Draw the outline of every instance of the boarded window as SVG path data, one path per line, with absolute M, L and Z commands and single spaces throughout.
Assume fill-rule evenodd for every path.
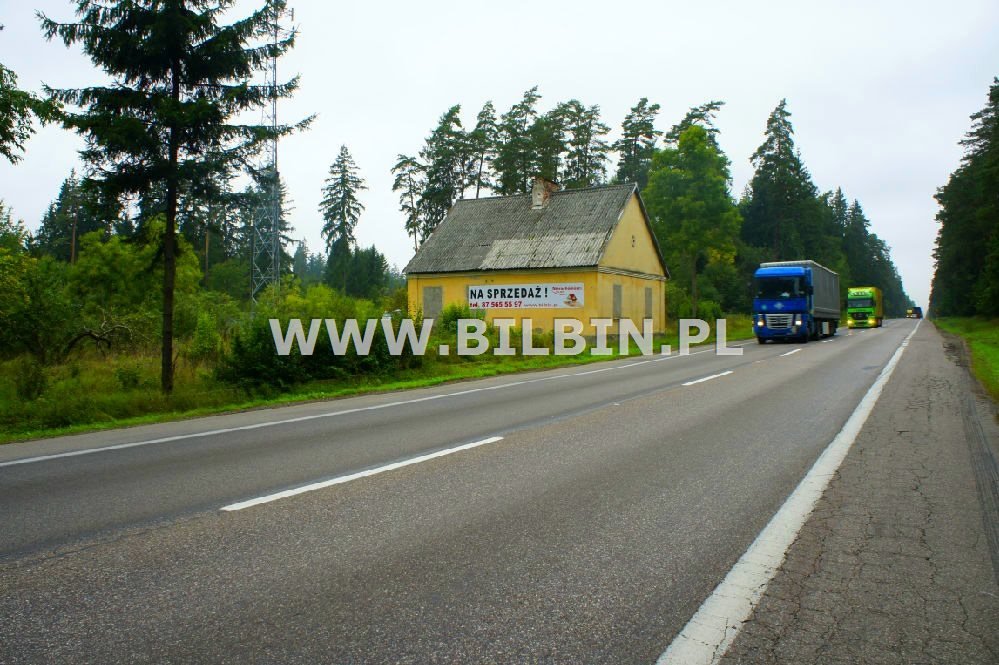
M 649 319 L 653 318 L 653 288 L 647 286 L 644 291 L 645 299 L 645 318 Z
M 423 313 L 424 317 L 433 318 L 437 317 L 441 312 L 443 308 L 443 300 L 442 287 L 428 287 L 423 287 Z
M 613 299 L 612 303 L 613 311 L 612 316 L 616 319 L 622 318 L 622 286 L 619 284 L 613 284 Z

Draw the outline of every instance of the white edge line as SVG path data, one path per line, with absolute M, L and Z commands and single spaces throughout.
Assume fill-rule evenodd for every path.
M 779 355 L 781 356 L 779 357 L 784 357 L 789 356 L 801 351 L 803 349 L 800 347 L 787 352 Z
M 534 379 L 516 381 L 498 385 L 439 394 L 423 397 L 343 410 L 270 421 L 228 428 L 222 428 L 99 447 L 17 459 L 0 463 L 0 468 L 125 449 L 182 440 L 207 437 L 224 434 L 308 421 L 429 401 L 468 394 L 480 391 L 498 390 L 526 384 L 577 376 L 581 376 L 639 365 L 649 361 L 641 361 L 618 367 L 611 367 L 588 371 L 562 374 Z M 652 361 L 664 360 L 683 356 L 669 355 Z M 711 350 L 706 349 L 688 354 L 697 355 Z
M 901 343 L 840 431 L 819 457 L 806 475 L 750 546 L 657 661 L 657 665 L 713 665 L 719 662 L 762 597 L 770 581 L 783 563 L 788 548 L 793 542 L 853 444 L 918 327 L 919 322 Z
M 495 436 L 426 454 L 374 468 L 322 481 L 224 506 L 220 510 L 229 512 L 236 511 L 318 490 L 405 467 L 502 440 L 502 436 Z
M 688 386 L 708 381 L 717 378 L 729 375 L 733 373 L 732 369 L 724 372 L 708 376 L 698 379 L 686 382 L 681 385 Z

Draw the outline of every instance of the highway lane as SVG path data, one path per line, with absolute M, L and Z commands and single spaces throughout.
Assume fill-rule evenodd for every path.
M 361 409 L 340 415 L 70 457 L 0 467 L 4 601 L 0 661 L 29 662 L 52 650 L 70 662 L 86 652 L 108 662 L 156 659 L 307 662 L 455 662 L 543 660 L 562 662 L 652 662 L 759 531 L 848 416 L 913 322 L 893 321 L 885 329 L 842 334 L 828 344 L 747 346 L 742 357 L 708 353 L 653 362 L 624 361 L 456 385 L 95 435 L 48 443 L 4 447 L 0 462 L 118 443 Z M 384 474 L 230 514 L 218 510 L 227 504 L 488 436 L 504 437 L 496 443 Z
M 787 353 L 793 346 L 771 345 L 746 348 L 744 356 L 716 356 L 708 349 L 687 357 L 637 359 L 461 384 L 429 390 L 382 395 L 74 437 L 59 441 L 0 447 L 0 466 L 33 457 L 229 429 L 213 436 L 186 438 L 127 449 L 0 467 L 0 514 L 5 515 L 0 556 L 66 544 L 78 539 L 113 534 L 116 529 L 168 520 L 230 503 L 405 458 L 441 448 L 514 431 L 658 391 Z M 293 422 L 254 429 L 231 429 L 287 420 Z M 836 343 L 853 341 L 844 335 Z

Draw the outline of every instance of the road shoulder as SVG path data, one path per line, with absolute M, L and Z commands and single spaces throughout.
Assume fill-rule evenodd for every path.
M 976 418 L 971 378 L 956 352 L 934 327 L 925 324 L 918 332 L 839 471 L 796 540 L 760 602 L 721 663 L 995 663 L 999 658 L 999 590 L 986 523 L 995 519 L 989 466 L 996 468 L 991 452 L 997 437 L 995 420 Z

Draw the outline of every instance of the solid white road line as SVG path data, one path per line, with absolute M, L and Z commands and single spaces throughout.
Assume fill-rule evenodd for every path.
M 729 375 L 734 371 L 730 370 L 721 373 L 707 376 L 699 379 L 686 382 L 681 385 L 688 386 L 708 381 L 717 378 Z
M 782 357 L 784 357 L 792 355 L 802 350 L 802 348 L 800 347 L 779 355 Z
M 628 364 L 621 367 L 612 367 L 511 382 L 498 385 L 438 394 L 425 397 L 341 410 L 227 428 L 223 428 L 112 445 L 12 460 L 0 463 L 0 468 L 24 464 L 36 463 L 55 459 L 72 457 L 190 439 L 207 437 L 234 432 L 245 431 L 339 416 L 406 405 L 486 391 L 499 390 L 532 383 L 582 376 L 640 365 L 651 361 L 641 361 Z M 678 354 L 655 359 L 663 360 L 680 357 Z M 696 355 L 711 350 L 707 349 L 689 354 Z M 742 346 L 742 343 L 731 346 Z
M 657 661 L 657 665 L 708 665 L 717 663 L 725 653 L 763 595 L 769 582 L 782 564 L 788 548 L 792 544 L 861 430 L 912 337 L 918 329 L 919 323 L 901 343 L 841 430 L 823 452 L 803 479 L 747 550 Z
M 502 440 L 501 436 L 494 436 L 479 441 L 468 443 L 375 468 L 358 472 L 260 497 L 228 505 L 220 509 L 224 511 L 236 511 L 317 490 L 394 470 L 445 456 Z

